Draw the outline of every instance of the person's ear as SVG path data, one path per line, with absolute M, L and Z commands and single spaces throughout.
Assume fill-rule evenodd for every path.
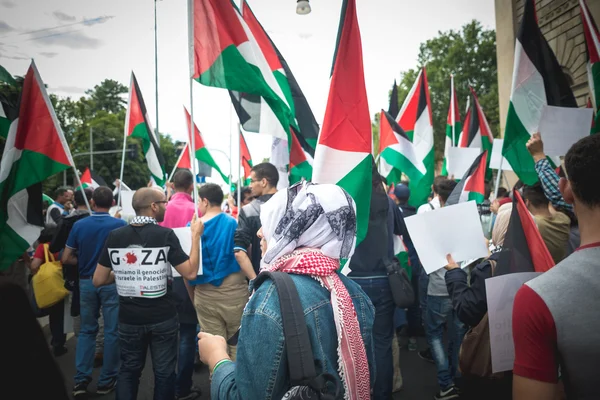
M 571 185 L 569 181 L 565 178 L 561 178 L 559 181 L 559 189 L 565 201 L 569 204 L 574 204 L 574 197 Z

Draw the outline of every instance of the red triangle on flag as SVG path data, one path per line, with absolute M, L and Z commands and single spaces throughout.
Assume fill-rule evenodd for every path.
M 194 124 L 195 142 L 194 140 L 195 151 L 205 147 L 201 134 L 195 123 Z M 188 135 L 188 139 L 189 139 L 188 143 L 191 147 L 192 140 L 191 139 L 190 129 L 191 117 L 184 105 L 184 112 L 187 124 Z
M 19 117 L 14 147 L 20 150 L 27 150 L 44 155 L 54 161 L 71 167 L 73 164 L 69 148 L 64 138 L 58 121 L 43 83 L 33 60 L 24 80 L 20 98 Z
M 189 145 L 187 142 L 181 153 L 176 165 L 176 168 L 187 169 L 192 169 L 192 165 L 190 160 L 190 156 Z
M 83 184 L 92 185 L 92 179 L 91 172 L 89 168 L 86 168 L 85 172 L 84 172 L 80 178 L 81 183 Z
M 302 163 L 307 161 L 306 155 L 297 137 L 296 133 L 294 129 L 290 128 L 290 134 L 292 141 L 290 151 L 290 169 Z
M 379 153 L 383 152 L 386 148 L 396 144 L 398 144 L 398 139 L 395 137 L 393 129 L 385 114 L 384 110 L 381 110 L 380 115 L 380 125 L 379 130 L 380 140 Z
M 480 195 L 485 195 L 485 178 L 487 162 L 488 153 L 486 150 L 483 155 L 480 159 L 479 164 L 474 172 L 470 176 L 470 178 L 466 182 L 463 190 L 466 192 L 474 192 L 482 194 Z
M 263 54 L 269 66 L 272 71 L 283 69 L 282 65 L 270 39 L 257 19 L 245 0 L 243 0 L 241 6 L 242 16 L 251 31 Z
M 250 153 L 246 142 L 244 136 L 240 131 L 240 151 L 241 161 L 244 171 L 244 178 L 246 179 L 250 177 L 250 173 L 252 168 L 252 161 Z

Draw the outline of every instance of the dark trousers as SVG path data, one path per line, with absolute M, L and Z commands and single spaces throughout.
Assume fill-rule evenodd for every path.
M 420 273 L 421 271 L 417 269 L 413 269 L 411 280 L 413 291 L 415 296 L 415 300 L 412 306 L 407 309 L 408 335 L 410 337 L 422 336 L 424 334 L 423 323 L 421 317 L 420 294 L 419 287 Z
M 60 348 L 64 346 L 66 341 L 66 336 L 64 333 L 64 299 L 58 303 L 52 306 L 45 309 L 48 314 L 49 318 L 49 323 L 50 331 L 52 336 L 51 340 L 51 344 L 53 348 Z
M 192 378 L 194 370 L 197 340 L 197 324 L 180 323 L 179 334 L 179 349 L 175 390 L 177 396 L 182 397 L 189 394 L 192 386 Z
M 119 323 L 119 334 L 121 358 L 121 364 L 116 391 L 116 400 L 135 400 L 138 396 L 138 390 L 140 377 L 145 365 L 147 350 L 149 346 L 154 374 L 154 400 L 172 400 L 175 395 L 175 371 L 177 360 L 177 343 L 179 326 L 177 317 L 165 321 L 160 323 L 144 325 L 132 325 Z
M 393 380 L 393 361 L 392 344 L 394 333 L 393 317 L 396 309 L 387 277 L 381 278 L 363 279 L 351 278 L 360 286 L 370 299 L 375 308 L 375 318 L 373 328 L 373 335 L 375 351 L 374 359 L 375 357 L 376 373 L 373 394 L 373 400 L 391 400 Z

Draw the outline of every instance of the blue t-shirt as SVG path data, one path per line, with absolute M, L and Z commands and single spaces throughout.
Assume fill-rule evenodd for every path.
M 104 248 L 105 242 L 110 232 L 126 225 L 125 221 L 115 218 L 104 212 L 94 212 L 91 217 L 85 218 L 78 221 L 74 224 L 67 240 L 66 246 L 77 251 L 78 257 L 78 267 L 80 277 L 90 277 L 94 274 L 101 252 Z
M 204 232 L 202 236 L 202 266 L 203 274 L 197 276 L 197 279 L 189 282 L 192 285 L 210 283 L 217 287 L 221 285 L 224 279 L 231 274 L 240 271 L 240 267 L 235 258 L 233 250 L 234 246 L 234 235 L 237 228 L 237 221 L 226 213 L 222 213 L 205 222 L 204 227 Z

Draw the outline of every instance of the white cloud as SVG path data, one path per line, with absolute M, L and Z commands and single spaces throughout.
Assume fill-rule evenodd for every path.
M 52 45 L 65 47 L 76 50 L 83 49 L 97 49 L 102 45 L 102 41 L 98 39 L 90 37 L 85 33 L 84 33 L 79 30 L 62 32 L 47 34 L 32 34 L 30 40 L 42 45 L 47 46 Z
M 60 21 L 67 22 L 72 22 L 76 20 L 76 17 L 74 16 L 69 15 L 60 11 L 56 11 L 54 12 L 53 13 L 54 17 Z

